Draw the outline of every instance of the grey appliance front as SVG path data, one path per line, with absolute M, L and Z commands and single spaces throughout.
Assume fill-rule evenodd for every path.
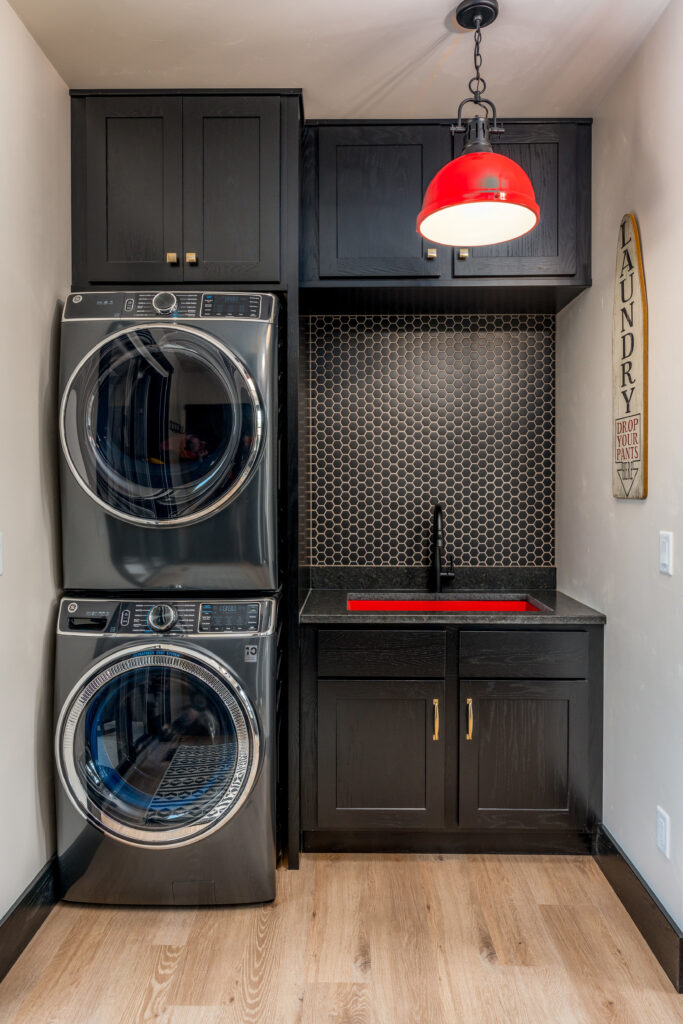
M 251 902 L 274 898 L 274 758 L 275 670 L 274 601 L 144 602 L 80 598 L 62 600 L 58 622 L 55 710 L 55 754 L 57 769 L 58 862 L 64 897 L 75 901 L 117 903 Z
M 175 312 L 157 314 L 146 293 L 76 293 L 67 300 L 62 332 L 60 429 L 64 579 L 67 589 L 119 589 L 274 591 L 277 586 L 277 303 L 273 297 L 219 293 L 186 293 Z M 226 301 L 240 297 L 245 312 Z

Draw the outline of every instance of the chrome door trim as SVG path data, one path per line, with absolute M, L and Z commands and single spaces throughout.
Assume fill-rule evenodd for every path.
M 61 709 L 56 729 L 54 743 L 56 764 L 61 783 L 77 813 L 102 832 L 116 840 L 135 847 L 148 849 L 173 848 L 189 844 L 204 838 L 221 827 L 238 812 L 251 792 L 260 766 L 260 732 L 255 712 L 244 690 L 222 662 L 200 651 L 178 644 L 150 643 L 123 646 L 91 666 L 71 690 Z M 144 652 L 149 652 L 154 659 L 167 652 L 186 662 L 199 662 L 206 674 L 195 672 L 195 676 L 211 687 L 229 712 L 238 733 L 238 763 L 230 786 L 208 815 L 196 823 L 178 828 L 154 831 L 122 824 L 92 804 L 76 770 L 73 748 L 77 726 L 83 712 L 96 692 L 120 673 L 111 669 Z M 211 680 L 212 673 L 224 687 L 228 697 Z M 141 660 L 131 667 L 161 663 L 155 661 L 145 662 Z M 240 750 L 240 740 L 248 747 L 246 754 Z M 237 792 L 238 799 L 232 803 Z
M 108 335 L 94 346 L 79 362 L 71 374 L 64 388 L 60 403 L 59 430 L 61 448 L 73 477 L 85 493 L 111 516 L 137 526 L 171 528 L 183 526 L 209 518 L 234 499 L 250 479 L 253 470 L 264 448 L 267 427 L 262 402 L 254 381 L 242 359 L 237 356 L 224 344 L 204 331 L 184 324 L 178 325 L 173 321 L 137 322 L 135 330 L 164 327 L 173 324 L 177 329 L 198 337 L 219 349 L 243 377 L 254 406 L 256 423 L 256 437 L 246 464 L 230 489 L 211 505 L 200 511 L 171 520 L 145 519 L 116 510 L 96 495 L 77 470 L 68 447 L 65 432 L 66 406 L 74 381 L 86 363 L 105 345 L 119 337 L 130 333 L 131 328 L 127 327 Z

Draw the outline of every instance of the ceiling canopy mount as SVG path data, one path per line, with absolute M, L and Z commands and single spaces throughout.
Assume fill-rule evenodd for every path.
M 479 19 L 479 27 L 484 28 L 491 24 L 497 18 L 499 11 L 498 0 L 461 0 L 453 14 L 456 22 L 463 28 L 467 30 L 477 29 L 477 19 Z

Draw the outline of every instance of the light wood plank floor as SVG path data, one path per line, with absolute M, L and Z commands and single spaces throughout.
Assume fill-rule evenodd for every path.
M 154 1021 L 166 1024 L 398 1024 L 617 1024 L 670 1024 L 683 1021 L 683 996 L 678 996 L 594 862 L 587 857 L 307 855 L 299 872 L 278 871 L 278 899 L 266 907 L 167 910 L 107 908 L 61 904 L 54 911 L 0 986 L 0 1021 L 16 1024 L 112 1024 Z

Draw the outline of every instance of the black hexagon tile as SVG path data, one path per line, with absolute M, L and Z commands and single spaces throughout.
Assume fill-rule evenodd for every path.
M 313 566 L 427 566 L 431 557 L 431 509 L 437 501 L 444 507 L 447 548 L 458 566 L 554 566 L 555 425 L 555 323 L 553 315 L 474 315 L 318 316 L 302 318 L 306 370 L 302 375 L 301 415 L 302 509 L 306 510 L 302 535 Z

